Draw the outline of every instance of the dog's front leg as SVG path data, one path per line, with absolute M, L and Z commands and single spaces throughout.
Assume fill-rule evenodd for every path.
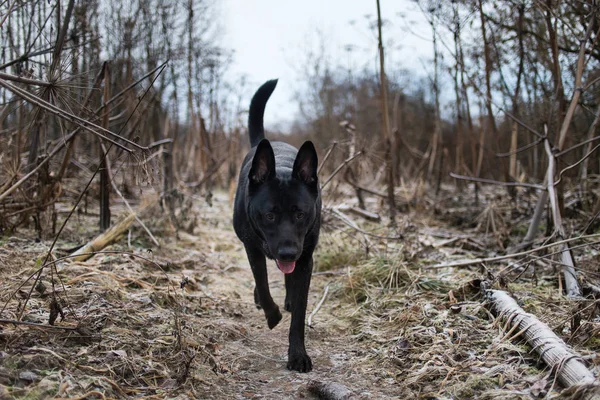
M 308 254 L 302 256 L 298 261 L 295 270 L 288 278 L 286 288 L 288 292 L 285 297 L 289 302 L 292 314 L 289 336 L 289 343 L 287 368 L 301 372 L 308 372 L 312 370 L 312 361 L 306 352 L 305 343 L 305 321 L 308 295 L 313 265 L 312 254 Z
M 255 281 L 255 301 L 258 300 L 258 303 L 264 311 L 264 312 L 269 328 L 273 329 L 279 322 L 283 318 L 278 306 L 274 302 L 269 291 L 268 278 L 266 264 L 266 260 L 264 255 L 259 249 L 245 244 L 245 248 Z

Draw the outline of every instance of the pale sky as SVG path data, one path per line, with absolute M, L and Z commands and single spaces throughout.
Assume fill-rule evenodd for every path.
M 349 65 L 361 68 L 365 65 L 371 65 L 374 71 L 377 64 L 377 42 L 368 26 L 366 15 L 373 19 L 377 12 L 375 0 L 224 0 L 220 5 L 224 29 L 223 46 L 234 50 L 234 61 L 228 74 L 230 79 L 243 75 L 247 76 L 251 91 L 268 79 L 279 78 L 279 84 L 270 101 L 265 114 L 265 123 L 267 127 L 274 124 L 291 120 L 297 112 L 297 103 L 294 99 L 294 92 L 301 86 L 299 70 L 303 54 L 310 45 L 308 37 L 316 38 L 315 31 L 321 31 L 327 40 L 326 47 L 336 63 L 336 57 L 345 66 Z M 384 42 L 393 41 L 386 49 L 386 69 L 408 69 L 422 75 L 428 72 L 432 57 L 432 42 L 425 38 L 431 38 L 430 29 L 421 13 L 411 0 L 381 0 L 382 19 L 390 21 L 383 29 Z M 356 46 L 350 58 L 344 47 L 349 44 Z M 407 21 L 414 21 L 410 32 L 406 29 Z

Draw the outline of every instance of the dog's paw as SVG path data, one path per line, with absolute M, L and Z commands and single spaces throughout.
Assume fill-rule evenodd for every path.
M 304 373 L 312 371 L 312 362 L 310 357 L 305 353 L 299 353 L 301 354 L 289 355 L 288 357 L 287 370 L 293 370 Z
M 261 305 L 260 305 L 258 293 L 256 286 L 254 289 L 254 301 L 257 309 L 262 309 Z
M 278 325 L 282 318 L 282 314 L 277 306 L 270 312 L 265 314 L 267 321 L 269 329 L 273 329 L 274 327 Z

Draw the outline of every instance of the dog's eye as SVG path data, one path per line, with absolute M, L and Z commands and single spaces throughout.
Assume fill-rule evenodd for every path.
M 305 213 L 301 212 L 297 212 L 296 214 L 296 218 L 297 220 L 301 220 L 305 217 Z
M 264 215 L 267 220 L 272 221 L 276 218 L 275 217 L 273 213 L 269 212 Z

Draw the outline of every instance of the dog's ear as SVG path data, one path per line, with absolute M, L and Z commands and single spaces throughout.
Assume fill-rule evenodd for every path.
M 318 180 L 317 176 L 318 162 L 317 154 L 314 146 L 311 141 L 306 141 L 299 150 L 295 160 L 292 173 L 292 177 L 310 185 L 316 184 Z
M 259 185 L 275 177 L 275 156 L 271 144 L 267 139 L 263 139 L 259 143 L 256 149 L 249 174 L 250 182 L 255 185 Z

